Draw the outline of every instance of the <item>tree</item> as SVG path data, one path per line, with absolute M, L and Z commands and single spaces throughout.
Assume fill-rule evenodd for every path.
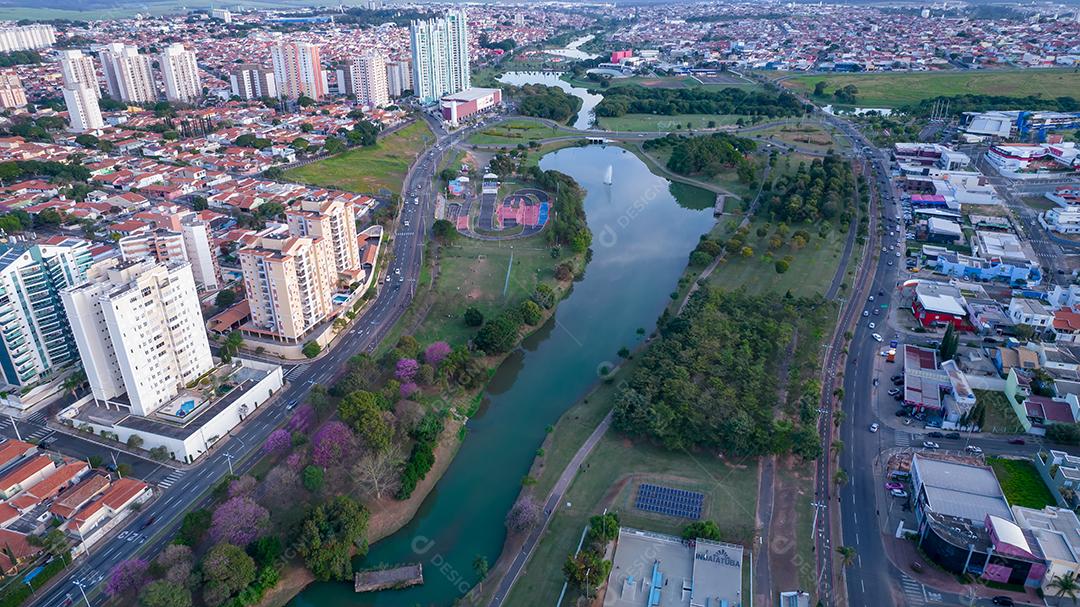
M 368 511 L 351 497 L 341 495 L 316 506 L 303 524 L 297 542 L 297 551 L 313 575 L 320 581 L 352 579 L 352 569 L 350 557 L 352 548 L 362 557 L 367 552 L 367 544 L 365 537 L 368 521 Z
M 163 570 L 165 580 L 181 586 L 187 586 L 193 567 L 193 555 L 190 547 L 180 544 L 168 544 L 155 561 L 158 568 Z
M 537 325 L 543 318 L 543 311 L 537 303 L 531 300 L 526 300 L 521 302 L 519 309 L 523 320 L 528 325 L 533 326 Z
M 211 513 L 204 509 L 198 509 L 185 514 L 178 535 L 178 540 L 182 543 L 188 546 L 195 546 L 203 537 L 211 525 L 212 517 Z
M 458 235 L 457 229 L 453 223 L 444 219 L 437 219 L 432 226 L 433 236 L 440 244 L 447 245 L 452 244 Z
M 474 341 L 477 347 L 488 354 L 499 354 L 507 352 L 517 343 L 519 326 L 508 314 L 502 314 L 494 319 L 487 321 L 478 332 Z
M 146 585 L 139 595 L 139 607 L 192 607 L 192 596 L 190 590 L 183 585 L 165 580 L 156 580 Z
M 414 378 L 419 369 L 419 363 L 414 358 L 402 358 L 397 361 L 394 375 L 396 379 L 407 381 Z
M 263 445 L 263 452 L 267 454 L 281 453 L 288 449 L 291 445 L 291 433 L 283 428 L 279 428 L 270 433 L 267 437 Z
M 463 317 L 466 325 L 472 327 L 478 327 L 482 325 L 484 321 L 484 316 L 476 307 L 468 307 L 464 312 Z
M 111 598 L 135 592 L 145 584 L 147 577 L 148 563 L 144 560 L 137 558 L 122 561 L 113 568 L 106 583 L 106 592 Z
M 200 211 L 205 210 L 209 208 L 208 202 L 206 198 L 202 196 L 194 196 L 192 199 L 192 208 L 196 211 Z
M 302 348 L 302 354 L 309 359 L 312 359 L 319 355 L 321 351 L 321 346 L 317 342 L 313 341 L 308 341 Z
M 612 562 L 604 560 L 596 550 L 583 550 L 576 555 L 569 555 L 563 567 L 563 572 L 567 582 L 573 586 L 584 590 L 588 593 L 609 576 Z
M 254 560 L 240 548 L 228 543 L 219 543 L 212 548 L 203 559 L 202 570 L 204 579 L 203 598 L 208 607 L 218 607 L 255 581 L 256 570 Z
M 842 567 L 847 568 L 853 565 L 857 556 L 856 549 L 850 546 L 841 546 L 836 548 L 836 551 L 840 557 Z
M 238 331 L 231 331 L 226 337 L 219 351 L 222 361 L 227 363 L 231 361 L 233 356 L 239 352 L 244 342 L 242 333 Z
M 374 451 L 363 456 L 353 468 L 353 476 L 363 492 L 370 495 L 374 495 L 376 499 L 381 499 L 384 492 L 391 493 L 397 489 L 396 485 L 400 478 L 400 472 L 404 461 L 400 448 L 396 445 L 392 445 L 381 451 Z
M 237 293 L 231 289 L 223 289 L 216 294 L 214 304 L 219 309 L 224 309 L 233 305 L 237 299 Z
M 619 518 L 616 512 L 607 512 L 607 513 L 591 517 L 589 535 L 593 541 L 602 542 L 608 542 L 612 541 L 618 536 L 619 524 Z
M 1046 429 L 1046 438 L 1051 442 L 1074 446 L 1080 444 L 1080 425 L 1071 423 L 1052 423 Z
M 313 493 L 320 493 L 324 485 L 325 474 L 323 469 L 313 465 L 309 465 L 303 469 L 302 483 L 307 490 Z
M 217 542 L 226 542 L 239 546 L 245 546 L 267 532 L 269 527 L 269 512 L 250 498 L 245 496 L 237 496 L 231 498 L 219 506 L 213 513 L 210 534 L 212 539 Z
M 390 445 L 394 432 L 393 428 L 385 419 L 379 406 L 377 396 L 373 393 L 366 391 L 359 391 L 348 395 L 344 398 L 339 406 L 339 414 L 343 421 L 353 427 L 364 446 L 375 452 L 385 451 Z
M 719 541 L 722 539 L 720 530 L 717 524 L 713 521 L 696 521 L 685 526 L 682 532 L 682 538 L 686 540 L 705 539 L 713 541 Z
M 555 294 L 552 288 L 545 284 L 538 284 L 531 298 L 536 303 L 541 307 L 545 309 L 549 309 L 553 307 L 555 302 Z
M 950 323 L 946 328 L 946 330 L 939 347 L 939 356 L 942 361 L 953 360 L 956 355 L 959 343 L 959 337 L 956 333 L 954 326 Z
M 451 347 L 446 341 L 436 341 L 431 344 L 425 349 L 423 358 L 425 363 L 436 368 L 452 351 Z
M 541 505 L 535 496 L 530 493 L 524 493 L 514 504 L 506 516 L 505 523 L 508 530 L 514 533 L 524 532 L 530 529 L 540 522 L 542 513 L 542 509 Z
M 258 539 L 248 547 L 248 553 L 255 561 L 257 566 L 262 567 L 273 566 L 279 557 L 283 554 L 284 550 L 281 541 L 277 536 L 269 535 Z
M 315 100 L 305 95 L 300 95 L 297 102 L 300 107 L 309 107 L 315 105 Z
M 786 273 L 788 270 L 790 265 L 788 261 L 782 259 L 775 262 L 774 267 L 776 273 L 781 274 Z
M 823 96 L 827 87 L 827 83 L 823 80 L 815 83 L 813 94 L 815 96 Z
M 316 432 L 312 439 L 312 460 L 318 467 L 327 468 L 339 465 L 352 448 L 354 437 L 348 426 L 341 422 L 334 421 L 326 424 Z
M 144 439 L 140 436 L 136 434 L 131 434 L 127 441 L 127 446 L 132 449 L 139 449 L 144 443 Z
M 1078 595 L 1080 595 L 1080 580 L 1075 572 L 1070 571 L 1062 575 L 1055 575 L 1052 580 L 1048 583 L 1048 588 L 1054 591 L 1056 597 L 1061 598 L 1070 598 L 1074 604 L 1077 602 Z
M 481 585 L 481 591 L 484 578 L 488 575 L 489 569 L 489 564 L 487 558 L 482 555 L 477 555 L 474 559 L 472 566 L 479 579 L 477 583 Z

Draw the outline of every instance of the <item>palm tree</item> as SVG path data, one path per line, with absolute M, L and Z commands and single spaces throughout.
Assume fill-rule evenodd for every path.
M 831 445 L 831 449 L 834 455 L 837 456 L 843 451 L 844 445 L 843 441 L 837 439 L 832 441 Z
M 841 546 L 836 548 L 836 552 L 840 555 L 841 563 L 845 569 L 849 567 L 854 563 L 856 556 L 856 548 L 849 546 Z
M 1055 596 L 1062 598 L 1066 597 L 1071 599 L 1075 605 L 1080 594 L 1080 580 L 1075 572 L 1069 572 L 1060 576 L 1056 576 L 1048 583 L 1048 588 L 1056 590 Z
M 77 391 L 87 380 L 86 371 L 81 369 L 67 376 L 63 381 L 62 386 L 64 390 L 74 395 Z

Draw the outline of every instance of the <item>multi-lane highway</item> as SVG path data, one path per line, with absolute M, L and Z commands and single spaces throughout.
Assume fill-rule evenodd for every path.
M 392 230 L 391 257 L 386 273 L 392 280 L 381 282 L 379 294 L 329 351 L 311 363 L 286 369 L 287 384 L 277 396 L 216 445 L 194 467 L 162 472 L 162 486 L 168 485 L 125 526 L 125 531 L 97 543 L 87 556 L 81 557 L 33 600 L 32 606 L 57 607 L 82 600 L 81 585 L 90 606 L 104 604 L 103 581 L 117 563 L 137 555 L 151 558 L 173 538 L 185 513 L 206 501 L 209 490 L 232 470 L 238 474 L 249 468 L 257 458 L 253 457 L 269 433 L 284 423 L 289 415 L 289 404 L 303 399 L 314 384 L 329 384 L 341 373 L 349 357 L 357 353 L 373 351 L 411 302 L 419 276 L 426 231 L 430 226 L 435 194 L 431 187 L 434 174 L 442 156 L 451 144 L 469 135 L 469 129 L 447 134 L 438 122 L 424 115 L 436 134 L 433 146 L 420 155 L 407 174 L 403 187 L 401 210 Z

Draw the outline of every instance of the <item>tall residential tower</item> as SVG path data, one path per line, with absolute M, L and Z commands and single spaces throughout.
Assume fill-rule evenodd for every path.
M 202 86 L 197 64 L 195 52 L 186 49 L 182 44 L 174 43 L 165 48 L 159 59 L 165 85 L 166 98 L 170 101 L 186 103 L 191 103 L 197 100 L 202 94 Z
M 434 19 L 411 21 L 411 43 L 414 92 L 422 103 L 433 103 L 446 94 L 456 93 L 470 87 L 469 57 L 467 15 L 463 9 L 447 11 L 444 16 Z
M 326 94 L 325 85 L 325 77 L 322 70 L 320 49 L 318 45 L 302 42 L 280 41 L 270 49 L 277 93 L 281 96 L 292 99 L 305 96 L 318 101 Z

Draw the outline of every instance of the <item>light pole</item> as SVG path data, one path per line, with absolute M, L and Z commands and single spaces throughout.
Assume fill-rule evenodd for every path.
M 230 476 L 235 476 L 234 472 L 233 467 L 232 461 L 234 457 L 231 453 L 227 452 L 223 455 L 227 460 L 229 466 L 229 470 Z
M 9 418 L 12 426 L 15 431 L 18 441 L 22 441 L 21 435 L 18 428 L 13 416 L 9 414 Z
M 74 585 L 78 587 L 82 596 L 88 607 L 92 607 L 90 602 L 85 592 L 84 585 L 81 581 L 73 581 Z

